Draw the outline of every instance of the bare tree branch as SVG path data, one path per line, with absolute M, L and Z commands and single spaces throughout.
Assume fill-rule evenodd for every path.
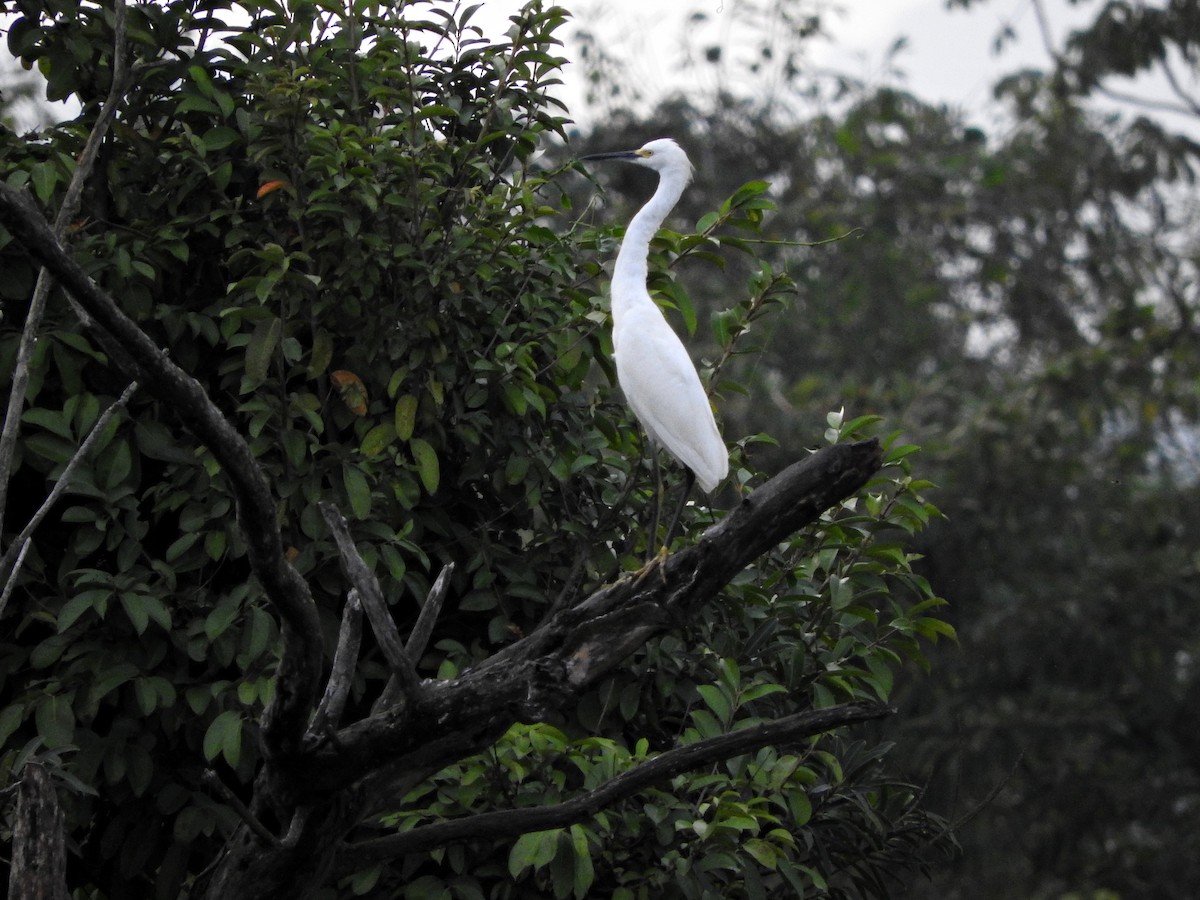
M 402 854 L 425 851 L 460 841 L 503 837 L 568 826 L 587 820 L 601 810 L 672 777 L 768 746 L 794 743 L 843 726 L 878 719 L 895 712 L 889 706 L 872 703 L 851 703 L 819 710 L 809 710 L 667 751 L 579 797 L 549 806 L 495 811 L 418 827 L 411 830 L 349 845 L 339 854 L 338 867 L 343 875 Z
M 209 447 L 230 481 L 238 501 L 238 517 L 247 545 L 251 566 L 282 622 L 283 651 L 277 672 L 276 694 L 264 717 L 264 746 L 270 758 L 296 751 L 309 721 L 321 669 L 321 630 L 316 608 L 307 584 L 285 558 L 277 520 L 274 494 L 248 445 L 195 379 L 180 369 L 139 327 L 122 312 L 109 294 L 96 285 L 65 249 L 29 196 L 0 182 L 0 219 L 17 240 L 72 294 L 79 303 L 146 374 L 143 386 L 176 412 L 190 430 Z
M 410 657 L 415 660 L 419 659 L 425 650 L 443 606 L 455 567 L 454 562 L 449 562 L 443 568 L 430 589 L 412 632 L 406 644 L 406 649 Z
M 129 384 L 120 397 L 105 410 L 67 463 L 45 500 L 0 560 L 0 581 L 10 580 L 15 581 L 19 571 L 16 560 L 24 557 L 26 544 L 34 531 L 70 484 L 75 471 L 107 428 L 108 424 L 116 413 L 124 408 L 138 388 L 138 382 Z M 0 615 L 3 611 L 3 603 L 0 603 Z
M 3 589 L 0 593 L 0 616 L 2 616 L 8 601 L 16 585 L 16 577 L 10 577 L 4 581 Z M 28 539 L 14 544 L 18 551 L 15 559 L 13 563 L 13 569 L 14 573 L 20 570 L 22 566 L 30 545 Z
M 357 664 L 362 635 L 363 608 L 357 590 L 351 589 L 343 613 L 337 646 L 325 692 L 319 704 L 308 732 L 310 736 L 322 736 L 331 728 L 336 728 L 342 716 Z
M 416 663 L 424 651 L 440 613 L 454 569 L 454 562 L 445 565 L 431 588 L 408 640 L 405 645 L 409 658 Z M 394 705 L 400 700 L 402 685 L 397 676 L 393 675 L 388 682 L 373 706 L 372 711 L 377 712 Z
M 404 645 L 386 604 L 378 581 L 357 550 L 344 517 L 332 504 L 323 502 L 318 505 L 336 542 L 344 569 L 358 594 L 377 640 L 395 678 L 399 680 L 404 695 L 414 698 L 419 697 L 421 685 L 415 666 Z

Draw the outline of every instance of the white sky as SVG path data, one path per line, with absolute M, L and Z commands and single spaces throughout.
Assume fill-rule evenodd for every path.
M 1033 0 L 987 0 L 967 9 L 946 10 L 944 0 L 810 0 L 811 5 L 824 4 L 823 26 L 830 39 L 808 41 L 808 60 L 814 68 L 841 72 L 874 84 L 882 80 L 885 55 L 895 39 L 903 35 L 908 45 L 893 61 L 905 78 L 899 83 L 924 101 L 966 110 L 970 118 L 987 127 L 992 86 L 1001 75 L 1026 67 L 1049 68 L 1049 58 L 1042 41 Z M 610 36 L 613 52 L 631 60 L 631 74 L 653 94 L 655 84 L 669 85 L 679 62 L 678 47 L 687 12 L 702 11 L 714 36 L 729 36 L 737 17 L 740 0 L 559 0 L 577 14 L 561 33 L 568 56 L 577 49 L 569 37 L 584 24 Z M 1071 30 L 1095 17 L 1101 1 L 1043 0 L 1055 46 L 1060 46 Z M 487 0 L 472 22 L 500 34 L 508 27 L 507 17 L 521 8 L 521 0 Z M 576 120 L 586 119 L 579 68 L 570 64 L 564 73 L 563 97 Z M 1133 94 L 1167 97 L 1164 85 L 1144 80 L 1138 86 L 1113 85 Z M 997 55 L 993 47 L 996 36 L 1006 24 L 1020 36 Z M 1167 118 L 1172 127 L 1196 129 L 1195 117 Z
M 834 9 L 823 16 L 823 25 L 831 40 L 810 41 L 808 58 L 815 67 L 843 72 L 869 82 L 878 81 L 886 50 L 899 35 L 907 36 L 908 46 L 894 62 L 907 75 L 903 84 L 924 100 L 972 110 L 987 104 L 995 77 L 1023 65 L 1047 65 L 1030 0 L 991 0 L 969 10 L 946 11 L 944 0 L 825 0 Z M 639 80 L 670 82 L 672 54 L 687 11 L 697 10 L 707 14 L 715 34 L 727 34 L 737 15 L 737 0 L 582 0 L 567 5 L 578 13 L 562 34 L 567 38 L 578 25 L 595 25 L 598 30 L 613 30 L 614 53 L 630 53 L 631 46 Z M 488 0 L 472 21 L 487 29 L 505 30 L 508 16 L 520 9 L 521 0 Z M 992 52 L 993 39 L 1004 23 L 1014 24 L 1024 40 L 998 57 Z M 567 83 L 563 97 L 579 112 L 580 87 L 573 83 L 570 65 L 563 76 Z M 1064 0 L 1049 0 L 1047 4 L 1062 22 Z M 567 53 L 575 49 L 568 40 Z

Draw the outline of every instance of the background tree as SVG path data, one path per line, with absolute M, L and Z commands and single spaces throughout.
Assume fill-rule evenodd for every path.
M 562 62 L 554 36 L 566 13 L 531 3 L 502 40 L 486 40 L 471 25 L 471 10 L 416 2 L 397 5 L 194 1 L 141 4 L 7 2 L 9 51 L 43 71 L 50 99 L 77 98 L 79 117 L 28 137 L 0 131 L 1 354 L 13 397 L 1 440 L 6 597 L 0 714 L 5 778 L 48 772 L 59 787 L 70 848 L 67 883 L 88 897 L 477 896 L 763 896 L 780 891 L 879 897 L 949 839 L 886 765 L 887 746 L 836 729 L 885 715 L 896 671 L 924 661 L 922 643 L 954 631 L 930 613 L 941 603 L 895 536 L 921 528 L 934 514 L 906 463 L 914 448 L 898 440 L 850 442 L 873 423 L 830 413 L 807 444 L 831 444 L 767 480 L 739 440 L 732 486 L 713 514 L 689 508 L 685 538 L 663 566 L 642 573 L 653 482 L 638 433 L 613 390 L 600 266 L 615 233 L 569 220 L 571 171 L 539 167 L 538 155 L 567 125 L 547 95 Z M 692 305 L 666 263 L 722 259 L 715 235 L 752 236 L 769 204 L 762 183 L 733 190 L 696 231 L 661 236 L 654 283 L 683 311 Z M 715 331 L 721 361 L 790 289 L 788 277 L 757 264 Z
M 957 112 L 928 104 L 897 86 L 818 78 L 803 67 L 765 91 L 755 72 L 690 79 L 715 89 L 663 98 L 649 115 L 636 106 L 610 114 L 585 140 L 587 146 L 621 146 L 669 132 L 708 156 L 692 199 L 695 216 L 728 188 L 719 179 L 749 161 L 773 185 L 765 232 L 775 239 L 821 241 L 856 229 L 853 239 L 806 248 L 767 244 L 758 250 L 798 283 L 793 309 L 751 334 L 767 351 L 723 371 L 757 387 L 726 412 L 746 432 L 768 427 L 785 449 L 802 440 L 820 410 L 844 404 L 849 414 L 877 413 L 896 420 L 933 454 L 928 461 L 946 517 L 914 541 L 923 571 L 947 592 L 963 645 L 935 654 L 936 679 L 905 683 L 904 756 L 914 779 L 928 782 L 941 811 L 961 819 L 962 859 L 935 877 L 928 896 L 1190 896 L 1200 882 L 1194 859 L 1183 857 L 1199 832 L 1195 746 L 1187 712 L 1196 695 L 1197 608 L 1195 587 L 1197 460 L 1196 222 L 1193 189 L 1197 144 L 1153 117 L 1161 104 L 1128 104 L 1114 114 L 1110 100 L 1137 93 L 1121 78 L 1156 68 L 1165 73 L 1172 113 L 1193 115 L 1197 28 L 1192 4 L 1096 4 L 1096 18 L 1053 50 L 1046 72 L 1018 72 L 996 85 L 998 121 L 984 130 Z M 700 319 L 721 316 L 721 299 L 699 277 L 690 283 Z M 740 57 L 716 45 L 693 58 L 702 70 Z

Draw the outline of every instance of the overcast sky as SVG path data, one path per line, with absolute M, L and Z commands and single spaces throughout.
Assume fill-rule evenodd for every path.
M 995 77 L 1023 65 L 1045 65 L 1047 58 L 1038 34 L 1032 0 L 991 0 L 967 11 L 946 11 L 945 0 L 838 0 L 822 20 L 829 39 L 809 42 L 809 60 L 816 68 L 835 69 L 871 82 L 878 81 L 887 50 L 899 35 L 907 37 L 907 47 L 894 61 L 906 75 L 905 85 L 924 100 L 974 110 L 986 106 Z M 709 27 L 715 35 L 728 35 L 737 16 L 737 0 L 581 0 L 566 5 L 577 13 L 574 26 L 568 26 L 565 36 L 582 24 L 613 32 L 614 53 L 632 53 L 639 79 L 650 85 L 670 81 L 672 56 L 687 13 L 697 9 L 709 17 Z M 474 23 L 503 32 L 509 16 L 521 7 L 519 0 L 487 0 Z M 1023 39 L 999 57 L 992 52 L 993 40 L 1004 24 L 1014 25 Z M 577 114 L 582 89 L 568 66 L 566 98 Z M 1068 9 L 1062 0 L 1052 0 L 1046 5 L 1055 16 L 1055 25 L 1066 31 Z M 568 41 L 567 53 L 575 49 Z
M 870 83 L 879 83 L 888 48 L 902 35 L 908 43 L 893 63 L 905 75 L 900 84 L 923 100 L 965 110 L 969 118 L 987 126 L 991 117 L 988 109 L 992 86 L 1001 75 L 1026 67 L 1049 68 L 1050 61 L 1040 33 L 1034 0 L 986 0 L 967 9 L 946 10 L 946 0 L 810 0 L 813 6 L 822 3 L 829 11 L 822 17 L 827 39 L 808 41 L 807 58 L 812 67 L 846 73 Z M 570 37 L 581 25 L 606 34 L 614 52 L 630 60 L 631 75 L 653 95 L 657 85 L 669 85 L 678 68 L 678 47 L 688 13 L 704 12 L 710 34 L 730 46 L 740 0 L 562 0 L 575 14 L 574 22 L 561 32 L 568 56 L 577 49 Z M 1071 0 L 1043 0 L 1054 46 L 1060 46 L 1071 30 L 1093 19 L 1102 3 Z M 507 27 L 507 18 L 521 7 L 521 0 L 487 0 L 473 22 L 501 34 Z M 586 121 L 581 72 L 573 64 L 565 70 L 563 97 L 576 121 Z M 1143 79 L 1137 84 L 1112 84 L 1115 88 L 1143 96 L 1169 97 L 1165 83 Z M 999 54 L 993 50 L 996 37 L 1006 25 L 1013 28 L 1019 37 Z M 1166 117 L 1170 126 L 1195 131 L 1195 117 Z M 1093 101 L 1104 107 L 1103 98 Z

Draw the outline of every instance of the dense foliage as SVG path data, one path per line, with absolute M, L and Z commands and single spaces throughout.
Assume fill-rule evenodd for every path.
M 402 628 L 412 623 L 438 571 L 454 562 L 450 602 L 418 667 L 427 678 L 453 678 L 588 590 L 640 565 L 653 546 L 644 526 L 656 497 L 647 450 L 613 386 L 601 263 L 614 252 L 616 230 L 575 220 L 570 196 L 585 180 L 568 166 L 550 170 L 538 153 L 565 137 L 566 120 L 547 95 L 561 63 L 555 34 L 566 12 L 531 3 L 501 40 L 485 40 L 471 24 L 472 9 L 410 4 L 180 0 L 127 9 L 131 80 L 67 238 L 91 275 L 198 381 L 245 436 L 272 486 L 290 561 L 312 586 L 332 653 L 346 588 L 317 502 L 341 507 Z M 203 786 L 206 769 L 243 794 L 261 769 L 260 718 L 274 691 L 280 625 L 250 573 L 226 472 L 142 389 L 104 429 L 12 574 L 0 660 L 0 735 L 7 782 L 35 758 L 59 776 L 73 850 L 70 883 L 88 897 L 175 897 L 193 888 L 240 819 L 227 795 Z M 457 760 L 388 801 L 364 830 L 372 835 L 446 817 L 567 798 L 669 748 L 790 712 L 852 699 L 888 700 L 898 671 L 925 664 L 922 646 L 954 631 L 931 613 L 940 602 L 902 541 L 936 515 L 908 468 L 912 446 L 893 437 L 880 480 L 742 575 L 709 611 L 638 653 L 623 672 L 552 723 L 519 723 L 486 755 Z M 437 849 L 306 888 L 326 896 L 490 897 L 535 896 L 886 896 L 898 873 L 919 866 L 949 838 L 887 765 L 887 744 L 834 734 L 736 759 L 675 780 L 573 828 Z M 9 51 L 45 74 L 51 99 L 77 98 L 80 116 L 30 136 L 0 130 L 0 177 L 56 211 L 113 79 L 114 4 L 16 0 L 7 3 Z M 6 550 L 125 383 L 56 288 L 37 337 L 5 515 Z M 688 330 L 707 335 L 675 270 L 722 267 L 731 252 L 753 260 L 714 319 L 712 362 L 722 368 L 793 294 L 791 278 L 756 260 L 753 239 L 771 205 L 766 183 L 752 182 L 711 200 L 696 228 L 660 237 L 651 278 Z M 20 244 L 0 230 L 0 358 L 9 377 L 38 271 Z M 756 428 L 736 443 L 734 477 L 717 510 L 763 482 L 755 462 L 771 441 Z M 849 439 L 880 426 L 832 413 L 786 450 Z M 352 705 L 369 710 L 390 674 L 373 647 L 355 673 Z M 688 508 L 691 530 L 719 514 Z

